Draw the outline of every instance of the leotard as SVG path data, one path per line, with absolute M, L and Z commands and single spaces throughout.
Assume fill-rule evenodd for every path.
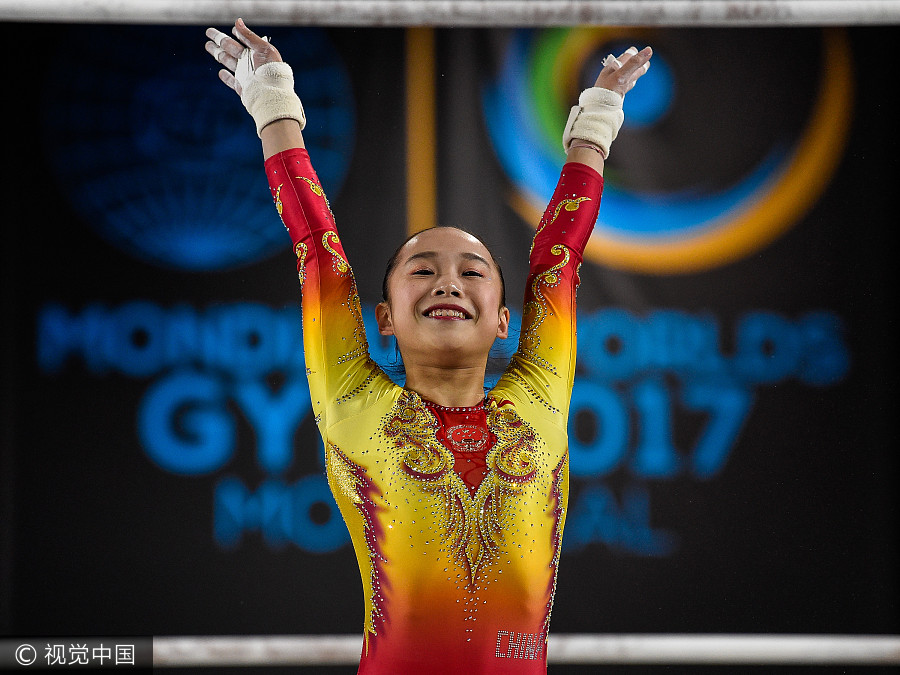
M 366 599 L 360 675 L 546 674 L 546 645 L 568 497 L 567 415 L 575 367 L 575 296 L 583 251 L 597 217 L 603 182 L 598 172 L 582 164 L 567 163 L 533 240 L 518 348 L 505 372 L 481 405 L 470 408 L 442 408 L 395 384 L 369 357 L 357 288 L 328 203 L 305 150 L 295 148 L 269 158 L 265 164 L 273 199 L 293 242 L 302 292 L 303 338 L 312 409 L 325 446 L 327 479 L 350 533 Z

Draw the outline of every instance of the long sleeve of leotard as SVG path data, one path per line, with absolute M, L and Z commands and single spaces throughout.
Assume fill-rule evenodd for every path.
M 581 163 L 567 163 L 563 168 L 558 184 L 537 228 L 530 255 L 529 275 L 526 285 L 521 333 L 518 348 L 496 389 L 511 388 L 538 405 L 561 425 L 565 425 L 574 377 L 576 352 L 576 292 L 579 281 L 578 272 L 585 247 L 597 218 L 604 180 L 597 171 Z
M 353 394 L 363 387 L 373 388 L 390 386 L 389 381 L 369 357 L 356 283 L 342 246 L 329 204 L 305 149 L 292 149 L 273 156 L 264 163 L 275 205 L 292 240 L 302 292 L 302 305 L 304 349 L 313 413 L 322 434 L 334 421 L 332 413 L 343 403 L 341 416 L 351 414 Z

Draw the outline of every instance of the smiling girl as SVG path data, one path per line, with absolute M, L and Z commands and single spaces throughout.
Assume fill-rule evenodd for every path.
M 507 338 L 510 318 L 502 274 L 489 249 L 477 238 L 457 228 L 439 227 L 420 232 L 404 242 L 389 262 L 376 315 L 380 334 L 395 336 L 407 375 L 404 388 L 395 384 L 369 357 L 357 288 L 326 199 L 303 143 L 304 111 L 293 89 L 293 74 L 272 45 L 237 20 L 232 38 L 210 27 L 206 49 L 224 66 L 219 77 L 238 93 L 257 125 L 273 199 L 293 242 L 302 292 L 304 347 L 313 413 L 324 442 L 329 483 L 349 530 L 361 572 L 365 601 L 364 632 L 359 674 L 546 674 L 546 646 L 568 496 L 567 417 L 575 366 L 575 294 L 582 254 L 598 214 L 604 160 L 621 124 L 623 96 L 649 67 L 650 49 L 629 49 L 617 59 L 609 55 L 594 87 L 585 91 L 572 111 L 562 139 L 568 155 L 557 188 L 539 224 L 532 248 L 518 349 L 496 386 L 485 395 L 484 382 L 489 349 L 496 338 Z

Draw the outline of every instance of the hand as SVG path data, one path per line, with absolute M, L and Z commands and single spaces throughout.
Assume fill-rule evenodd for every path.
M 594 86 L 617 92 L 623 96 L 634 87 L 637 80 L 646 73 L 649 68 L 652 50 L 649 46 L 640 51 L 632 46 L 616 59 L 607 57 L 604 67 L 598 76 Z
M 242 94 L 241 86 L 234 76 L 238 60 L 246 47 L 250 50 L 253 71 L 266 63 L 282 61 L 281 55 L 275 47 L 269 43 L 267 39 L 259 36 L 248 28 L 240 17 L 235 23 L 232 32 L 236 39 L 229 36 L 214 28 L 208 28 L 205 35 L 210 39 L 205 44 L 205 48 L 224 68 L 218 73 L 221 80 L 240 95 Z

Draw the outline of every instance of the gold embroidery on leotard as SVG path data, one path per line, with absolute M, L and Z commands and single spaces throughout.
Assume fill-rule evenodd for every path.
M 557 585 L 557 576 L 562 544 L 562 531 L 564 523 L 566 510 L 565 505 L 568 489 L 563 487 L 563 482 L 567 480 L 567 474 L 568 452 L 566 452 L 552 472 L 553 480 L 550 493 L 551 501 L 553 506 L 554 528 L 552 542 L 554 554 L 550 564 L 553 574 L 550 592 L 550 599 L 547 605 L 547 611 L 544 619 L 543 634 L 548 636 L 551 611 Z
M 552 216 L 549 220 L 542 218 L 535 232 L 535 236 L 532 240 L 530 251 L 532 251 L 538 236 L 543 229 L 555 222 L 563 208 L 567 211 L 572 212 L 578 210 L 579 206 L 582 201 L 591 201 L 590 197 L 580 197 L 578 198 L 561 200 L 557 205 Z
M 296 176 L 295 178 L 305 181 L 308 185 L 311 191 L 318 196 L 323 198 L 331 216 L 332 220 L 334 220 L 333 212 L 331 210 L 330 203 L 324 191 L 320 185 L 311 179 L 303 176 Z
M 519 356 L 545 370 L 557 375 L 556 367 L 538 354 L 541 340 L 538 330 L 547 315 L 547 302 L 541 288 L 551 288 L 557 286 L 560 282 L 562 277 L 558 272 L 570 262 L 570 251 L 564 244 L 556 244 L 551 249 L 552 254 L 558 256 L 562 255 L 563 259 L 555 265 L 535 276 L 531 286 L 533 299 L 527 303 L 523 309 L 523 326 L 526 326 L 521 335 Z M 534 312 L 534 318 L 528 319 L 528 312 Z
M 342 277 L 346 275 L 350 270 L 350 266 L 343 256 L 332 247 L 332 243 L 339 244 L 340 240 L 337 234 L 332 229 L 322 235 L 322 244 L 327 251 L 332 254 L 332 265 L 338 275 Z
M 284 184 L 280 184 L 276 189 L 274 197 L 275 206 L 280 218 L 283 214 L 283 204 L 280 197 L 280 194 Z
M 354 329 L 351 349 L 338 358 L 336 364 L 342 364 L 357 358 L 367 356 L 368 352 L 368 347 L 356 282 L 349 265 L 345 259 L 332 245 L 340 245 L 340 240 L 336 232 L 330 230 L 322 235 L 322 245 L 332 256 L 332 268 L 339 277 L 345 277 L 349 275 L 350 287 L 347 301 L 347 305 L 356 325 Z
M 321 197 L 325 197 L 324 192 L 322 188 L 316 182 L 309 178 L 301 176 L 298 176 L 295 178 L 305 181 L 308 185 L 313 193 Z
M 299 281 L 300 281 L 301 289 L 304 284 L 306 276 L 305 269 L 305 261 L 308 248 L 306 244 L 302 241 L 295 244 L 294 251 L 298 261 L 298 265 L 297 265 Z
M 462 479 L 453 469 L 454 458 L 451 452 L 437 437 L 439 422 L 416 393 L 407 391 L 399 399 L 385 421 L 382 431 L 403 454 L 401 462 L 403 470 L 425 490 L 437 496 L 444 507 L 444 512 L 437 524 L 453 558 L 467 570 L 467 586 L 472 588 L 481 569 L 496 559 L 507 525 L 506 520 L 512 517 L 505 505 L 509 497 L 516 494 L 537 475 L 538 467 L 535 457 L 538 441 L 534 430 L 511 408 L 499 408 L 493 399 L 489 399 L 486 408 L 488 429 L 496 435 L 498 443 L 486 453 L 487 472 L 473 496 Z
M 344 495 L 355 505 L 361 504 L 363 500 L 359 493 L 359 489 L 361 482 L 354 474 L 351 468 L 349 460 L 345 459 L 333 444 L 329 443 L 328 448 L 330 475 L 335 486 L 340 493 Z
M 558 408 L 554 406 L 539 392 L 534 388 L 528 380 L 527 376 L 522 372 L 523 368 L 522 361 L 526 360 L 530 362 L 530 359 L 525 359 L 521 353 L 514 354 L 508 367 L 504 373 L 504 376 L 516 382 L 534 398 L 540 402 L 543 406 L 555 414 L 561 412 Z

